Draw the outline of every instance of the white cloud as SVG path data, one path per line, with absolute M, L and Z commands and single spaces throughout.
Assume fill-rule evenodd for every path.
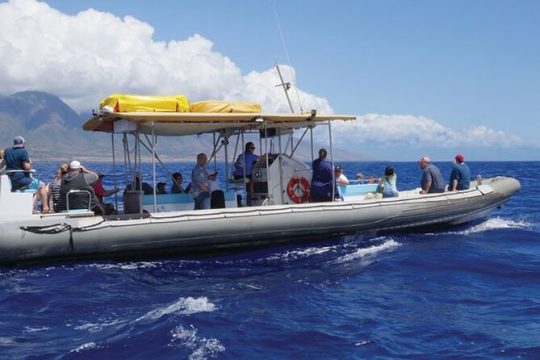
M 511 147 L 523 145 L 523 141 L 518 136 L 480 126 L 457 130 L 449 128 L 431 119 L 422 116 L 404 115 L 393 115 L 365 114 L 358 117 L 356 121 L 344 123 L 337 123 L 332 129 L 337 145 L 346 144 L 370 143 L 374 142 L 392 147 L 411 146 L 449 148 L 458 146 L 485 147 Z
M 129 16 L 122 19 L 111 14 L 90 9 L 72 16 L 64 14 L 43 3 L 32 0 L 12 0 L 0 5 L 0 80 L 5 94 L 26 90 L 40 90 L 54 93 L 76 109 L 86 110 L 97 105 L 99 99 L 111 93 L 184 94 L 194 100 L 213 98 L 233 100 L 246 100 L 260 102 L 265 110 L 270 112 L 285 111 L 289 109 L 282 89 L 274 86 L 280 82 L 276 72 L 273 68 L 263 72 L 252 72 L 246 75 L 227 57 L 213 50 L 213 42 L 196 34 L 185 40 L 158 42 L 153 39 L 154 29 L 148 24 Z M 325 112 L 332 111 L 326 100 L 299 90 L 305 109 L 316 108 Z M 284 65 L 282 71 L 285 75 L 294 74 L 294 70 Z
M 5 95 L 24 90 L 40 90 L 54 93 L 78 110 L 87 110 L 98 105 L 98 100 L 111 93 L 184 94 L 193 100 L 208 98 L 256 101 L 268 112 L 288 112 L 289 107 L 281 87 L 275 87 L 280 82 L 275 69 L 244 74 L 228 57 L 215 51 L 210 40 L 196 34 L 184 40 L 161 42 L 153 40 L 153 27 L 128 15 L 122 19 L 111 14 L 90 9 L 72 16 L 64 14 L 43 3 L 32 0 L 13 0 L 0 4 L 0 81 Z M 523 145 L 519 137 L 481 126 L 461 130 L 455 130 L 422 116 L 365 114 L 359 117 L 357 121 L 333 125 L 335 144 L 348 147 L 375 142 L 389 147 L 418 146 L 454 147 L 459 146 L 509 147 Z M 304 110 L 315 109 L 322 113 L 333 112 L 327 100 L 298 89 L 290 92 L 295 111 L 299 111 L 298 97 Z M 295 70 L 283 64 L 281 69 L 286 81 L 294 82 Z M 316 134 L 328 133 L 325 129 L 318 129 Z

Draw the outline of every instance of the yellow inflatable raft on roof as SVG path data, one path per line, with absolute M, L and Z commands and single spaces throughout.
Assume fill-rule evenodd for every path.
M 192 103 L 190 107 L 190 112 L 205 113 L 259 113 L 263 110 L 260 105 L 256 103 L 241 101 L 232 102 L 228 101 L 214 100 L 205 100 Z
M 113 94 L 108 97 L 100 101 L 100 107 L 101 109 L 106 106 L 110 107 L 115 112 L 189 112 L 190 110 L 189 102 L 187 97 L 183 95 L 157 96 L 136 95 L 120 94 Z

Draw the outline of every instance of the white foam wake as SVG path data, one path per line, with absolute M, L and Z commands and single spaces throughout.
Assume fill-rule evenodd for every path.
M 153 310 L 140 317 L 135 321 L 148 320 L 155 320 L 165 315 L 172 314 L 179 314 L 188 315 L 203 312 L 211 312 L 215 310 L 216 306 L 212 303 L 208 301 L 208 298 L 204 297 L 194 298 L 189 297 L 185 298 L 181 298 L 176 302 L 167 306 Z
M 401 246 L 401 244 L 391 239 L 381 244 L 365 248 L 361 248 L 352 253 L 339 257 L 335 262 L 342 263 L 347 262 L 368 256 L 372 256 L 378 253 L 392 249 Z
M 191 328 L 187 329 L 182 326 L 179 326 L 172 330 L 172 341 L 174 346 L 177 342 L 193 351 L 188 358 L 191 360 L 199 360 L 216 357 L 221 352 L 225 351 L 225 347 L 218 340 L 213 338 L 209 339 L 199 336 L 195 327 L 191 324 Z
M 309 257 L 310 256 L 323 254 L 336 249 L 336 246 L 330 246 L 328 247 L 312 247 L 304 249 L 298 250 L 288 251 L 282 254 L 278 254 L 274 255 L 268 257 L 267 260 L 295 260 L 301 258 Z
M 474 226 L 469 229 L 466 229 L 462 231 L 452 232 L 448 232 L 451 234 L 462 235 L 466 235 L 478 233 L 491 230 L 502 229 L 532 229 L 532 224 L 525 221 L 517 221 L 496 217 L 494 218 L 490 218 L 484 222 Z

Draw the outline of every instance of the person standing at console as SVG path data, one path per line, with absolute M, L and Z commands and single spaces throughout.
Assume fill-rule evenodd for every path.
M 192 191 L 195 203 L 194 208 L 195 210 L 202 209 L 210 209 L 210 198 L 211 196 L 209 190 L 208 177 L 208 173 L 206 169 L 207 159 L 207 155 L 203 153 L 199 153 L 197 156 L 197 163 L 192 171 Z
M 332 197 L 333 187 L 333 173 L 332 164 L 326 159 L 327 155 L 327 150 L 322 147 L 319 151 L 319 158 L 313 161 L 312 166 L 312 176 L 310 198 L 310 202 L 322 202 L 333 201 Z

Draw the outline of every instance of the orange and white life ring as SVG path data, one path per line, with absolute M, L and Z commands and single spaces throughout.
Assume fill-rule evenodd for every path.
M 287 187 L 287 193 L 290 199 L 295 203 L 304 203 L 309 201 L 310 193 L 310 183 L 306 178 L 298 176 L 293 176 L 289 181 Z

